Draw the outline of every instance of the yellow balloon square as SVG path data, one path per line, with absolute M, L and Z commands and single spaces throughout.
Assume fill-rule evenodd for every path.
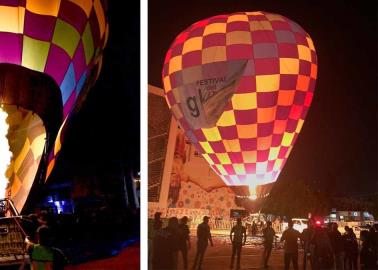
M 257 100 L 256 93 L 254 92 L 252 93 L 247 93 L 235 94 L 233 95 L 231 100 L 232 104 L 234 110 L 245 110 L 256 109 L 257 107 Z
M 208 142 L 199 142 L 199 143 L 203 149 L 205 153 L 214 153 L 214 151 Z
M 212 127 L 214 128 L 203 128 L 202 131 L 208 142 L 209 141 L 220 141 L 222 140 L 221 136 L 217 127 Z
M 298 74 L 299 72 L 299 59 L 289 58 L 280 58 L 280 74 Z
M 233 140 L 223 140 L 223 144 L 227 152 L 241 152 L 240 143 L 239 139 L 235 139 Z
M 182 54 L 186 54 L 186 53 L 202 49 L 202 43 L 203 37 L 194 37 L 189 39 L 184 42 L 183 47 Z
M 169 64 L 169 72 L 167 73 L 171 74 L 182 69 L 182 56 L 180 55 L 178 56 L 176 56 L 170 59 Z
M 304 60 L 311 62 L 311 51 L 309 47 L 302 45 L 297 45 L 299 57 L 299 59 Z
M 227 153 L 217 153 L 215 154 L 219 160 L 221 164 L 231 164 L 231 161 Z
M 234 14 L 236 15 L 232 15 L 227 18 L 227 23 L 238 21 L 243 21 L 248 22 L 249 20 L 248 21 L 248 16 L 244 14 Z
M 286 147 L 291 145 L 294 137 L 294 133 L 291 133 L 285 132 L 283 136 L 282 142 L 281 144 L 282 146 L 286 146 Z
M 19 7 L 0 6 L 0 32 L 22 33 L 23 33 L 24 26 L 24 22 L 25 8 Z
M 235 117 L 233 109 L 228 111 L 224 111 L 218 121 L 216 125 L 219 126 L 223 127 L 235 125 Z
M 257 124 L 251 124 L 247 125 L 237 125 L 237 129 L 238 137 L 241 138 L 256 138 L 257 136 Z
M 226 33 L 226 29 L 227 25 L 226 23 L 212 23 L 214 24 L 210 24 L 205 27 L 203 35 L 204 36 L 217 33 Z
M 279 90 L 280 76 L 279 74 L 274 74 L 276 75 L 257 75 L 256 78 L 256 88 L 257 92 L 271 92 Z

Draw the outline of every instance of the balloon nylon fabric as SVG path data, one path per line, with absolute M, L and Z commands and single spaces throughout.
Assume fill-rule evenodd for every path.
M 313 42 L 308 34 L 296 23 L 280 15 L 263 12 L 241 12 L 228 15 L 215 16 L 195 23 L 178 35 L 167 52 L 162 73 L 162 77 L 167 102 L 174 116 L 192 143 L 226 184 L 231 186 L 247 185 L 253 188 L 276 181 L 291 151 L 301 129 L 312 100 L 317 74 L 317 58 Z
M 63 109 L 63 122 L 55 142 L 55 146 L 49 154 L 48 162 L 47 177 L 52 171 L 63 140 L 67 119 L 75 106 L 78 98 L 82 96 L 83 90 L 94 83 L 98 76 L 101 69 L 102 57 L 102 52 L 106 44 L 108 36 L 108 25 L 105 14 L 105 0 L 26 0 L 20 1 L 0 0 L 0 64 L 6 63 L 15 65 L 46 74 L 52 78 L 59 87 Z M 30 191 L 30 185 L 24 187 L 22 182 L 28 183 L 34 179 L 35 175 L 27 174 L 16 189 L 23 191 L 22 197 Z M 32 145 L 24 151 L 33 150 Z

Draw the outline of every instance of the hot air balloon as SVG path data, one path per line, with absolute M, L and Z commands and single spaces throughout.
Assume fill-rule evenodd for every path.
M 232 187 L 237 194 L 243 193 L 243 185 L 248 187 L 248 196 L 254 200 L 266 197 L 283 168 L 299 134 L 312 100 L 317 74 L 317 58 L 313 42 L 308 34 L 297 24 L 281 15 L 258 11 L 259 12 L 244 12 L 215 16 L 195 23 L 179 34 L 170 47 L 165 58 L 162 77 L 167 102 L 175 118 L 193 145 L 227 186 Z
M 98 0 L 44 0 L 6 1 L 0 0 L 0 102 L 3 108 L 8 114 L 7 121 L 9 125 L 8 139 L 11 151 L 13 155 L 7 174 L 9 181 L 7 194 L 0 194 L 1 198 L 9 194 L 20 212 L 27 198 L 32 185 L 36 176 L 41 175 L 41 169 L 47 167 L 46 179 L 54 167 L 56 158 L 60 150 L 67 124 L 72 111 L 80 105 L 90 87 L 96 80 L 101 69 L 102 55 L 108 36 L 108 26 L 105 14 L 106 1 Z

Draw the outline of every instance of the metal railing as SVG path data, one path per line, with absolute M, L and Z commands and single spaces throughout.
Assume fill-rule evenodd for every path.
M 0 265 L 8 265 L 24 263 L 28 259 L 28 255 L 26 251 L 26 247 L 25 240 L 27 235 L 20 222 L 23 217 L 19 213 L 11 200 L 7 198 L 3 198 L 5 199 L 0 199 Z

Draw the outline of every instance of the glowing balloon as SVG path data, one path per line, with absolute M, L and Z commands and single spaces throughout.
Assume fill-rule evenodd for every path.
M 177 36 L 166 55 L 162 76 L 167 102 L 174 116 L 192 143 L 226 184 L 230 186 L 249 185 L 250 195 L 254 197 L 258 188 L 276 181 L 289 155 L 301 129 L 312 100 L 317 73 L 317 59 L 313 42 L 307 33 L 296 23 L 280 15 L 263 12 L 241 12 L 228 15 L 215 16 L 195 23 Z
M 57 155 L 60 151 L 67 122 L 72 111 L 84 97 L 90 87 L 96 80 L 101 69 L 102 55 L 108 36 L 108 26 L 105 14 L 106 1 L 98 0 L 47 0 L 0 1 L 0 102 L 9 116 L 7 120 L 10 125 L 8 137 L 13 157 L 7 173 L 9 180 L 8 191 L 20 212 L 28 195 L 40 163 L 42 155 L 48 155 L 47 177 L 53 169 Z

